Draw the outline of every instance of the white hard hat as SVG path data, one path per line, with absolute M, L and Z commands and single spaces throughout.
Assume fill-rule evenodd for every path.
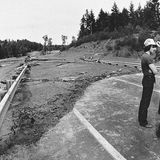
M 146 46 L 153 45 L 157 45 L 153 39 L 149 38 L 145 40 L 144 45 Z

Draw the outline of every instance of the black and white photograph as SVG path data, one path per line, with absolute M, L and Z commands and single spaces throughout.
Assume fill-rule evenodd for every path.
M 0 117 L 0 160 L 160 160 L 160 0 L 154 0 L 72 0 L 0 0 Z

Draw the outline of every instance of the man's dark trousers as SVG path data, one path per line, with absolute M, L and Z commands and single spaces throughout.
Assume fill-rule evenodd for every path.
M 142 81 L 143 88 L 141 101 L 140 102 L 138 117 L 139 124 L 143 126 L 144 125 L 148 124 L 147 118 L 148 110 L 150 103 L 153 90 L 155 79 L 155 77 L 144 77 Z

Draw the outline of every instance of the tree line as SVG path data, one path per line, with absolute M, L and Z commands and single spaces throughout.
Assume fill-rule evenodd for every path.
M 26 54 L 26 53 L 37 50 L 38 51 L 42 50 L 43 47 L 42 44 L 34 42 L 31 42 L 25 39 L 23 40 L 16 40 L 18 41 L 10 40 L 3 40 L 5 41 L 0 40 L 0 59 L 6 58 L 13 57 L 25 56 Z
M 101 32 L 105 33 L 114 32 L 119 32 L 126 31 L 126 29 L 129 29 L 133 31 L 133 32 L 139 29 L 139 28 L 152 30 L 156 30 L 160 29 L 159 27 L 160 23 L 160 19 L 159 0 L 151 0 L 146 2 L 146 4 L 143 9 L 139 3 L 139 5 L 137 9 L 135 9 L 134 5 L 131 1 L 129 8 L 130 9 L 123 8 L 121 12 L 115 2 L 114 3 L 112 7 L 111 12 L 112 13 L 106 12 L 102 9 L 100 11 L 97 18 L 95 18 L 95 16 L 92 10 L 90 11 L 86 10 L 86 12 L 82 17 L 80 24 L 80 30 L 78 36 L 77 41 L 83 39 L 83 37 Z

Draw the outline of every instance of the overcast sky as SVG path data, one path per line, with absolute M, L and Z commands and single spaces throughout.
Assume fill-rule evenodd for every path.
M 130 0 L 0 0 L 0 40 L 9 39 L 13 40 L 22 39 L 26 39 L 30 41 L 38 42 L 43 43 L 42 37 L 47 34 L 52 40 L 53 44 L 62 44 L 61 35 L 64 35 L 68 37 L 68 43 L 70 43 L 72 35 L 77 38 L 78 33 L 80 29 L 80 21 L 82 17 L 85 13 L 87 9 L 92 10 L 95 15 L 96 19 L 101 8 L 105 11 L 111 13 L 111 9 L 115 1 L 120 11 L 125 7 L 129 10 Z M 133 0 L 132 2 L 137 10 L 137 8 L 140 3 L 143 8 L 146 3 L 146 0 Z

